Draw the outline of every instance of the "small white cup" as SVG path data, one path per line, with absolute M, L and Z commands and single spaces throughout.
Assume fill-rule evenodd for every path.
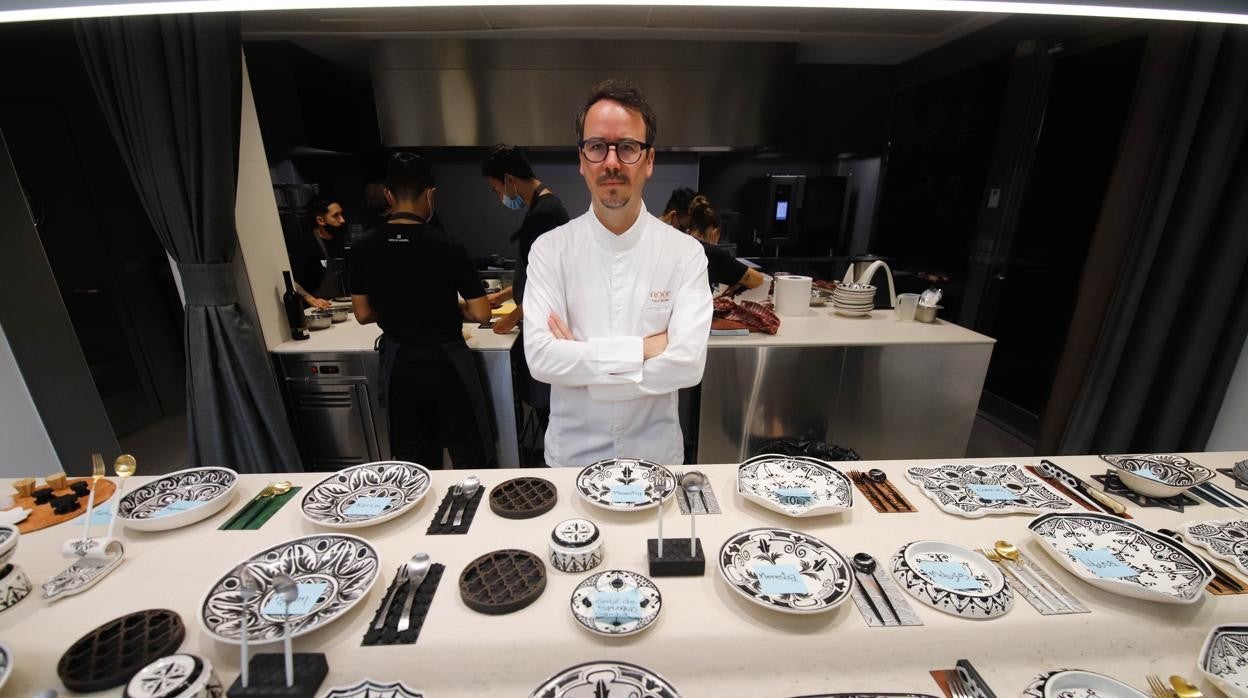
M 897 294 L 897 301 L 896 310 L 897 320 L 903 322 L 914 322 L 919 298 L 919 294 L 909 293 Z

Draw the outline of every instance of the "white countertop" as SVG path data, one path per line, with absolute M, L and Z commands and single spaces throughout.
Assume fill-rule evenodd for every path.
M 334 324 L 324 330 L 310 330 L 310 339 L 301 341 L 287 340 L 271 350 L 274 353 L 345 352 L 373 351 L 377 338 L 383 333 L 377 324 L 360 325 L 352 315 L 346 321 Z M 464 329 L 472 331 L 466 342 L 470 349 L 484 351 L 508 351 L 518 336 L 518 332 L 514 331 L 506 335 L 496 335 L 492 330 L 479 328 L 476 323 L 464 323 Z
M 663 595 L 664 611 L 653 627 L 633 637 L 607 638 L 589 634 L 573 620 L 568 609 L 571 590 L 591 573 L 569 574 L 547 567 L 546 591 L 531 606 L 510 614 L 490 617 L 467 609 L 455 585 L 466 564 L 481 554 L 501 548 L 521 548 L 544 556 L 552 527 L 572 516 L 591 517 L 603 531 L 606 569 L 646 570 L 644 539 L 655 535 L 656 512 L 612 513 L 587 504 L 573 489 L 577 469 L 474 470 L 487 489 L 516 476 L 541 476 L 558 486 L 558 501 L 553 511 L 529 520 L 508 520 L 493 514 L 484 500 L 467 535 L 424 535 L 443 494 L 467 473 L 437 469 L 430 493 L 410 511 L 389 522 L 348 531 L 369 541 L 381 555 L 380 579 L 358 605 L 327 626 L 294 640 L 295 651 L 326 652 L 331 672 L 317 695 L 368 677 L 384 682 L 399 680 L 431 697 L 525 696 L 545 678 L 566 667 L 589 660 L 633 661 L 668 678 L 685 698 L 775 697 L 851 691 L 895 691 L 941 695 L 928 672 L 968 657 L 1000 698 L 1016 696 L 1042 671 L 1068 666 L 1104 673 L 1146 690 L 1145 673 L 1187 675 L 1209 696 L 1220 695 L 1194 666 L 1202 641 L 1214 624 L 1248 619 L 1248 596 L 1203 596 L 1197 604 L 1171 605 L 1124 597 L 1086 584 L 1062 569 L 1027 532 L 1031 515 L 1019 514 L 967 519 L 945 513 L 903 477 L 906 466 L 954 462 L 1038 462 L 1035 458 L 841 463 L 842 469 L 880 467 L 919 511 L 881 515 L 856 490 L 852 512 L 795 519 L 759 507 L 735 494 L 735 464 L 702 466 L 725 513 L 698 517 L 697 532 L 709 557 L 704 576 L 654 578 Z M 870 628 L 850 601 L 827 613 L 800 617 L 755 606 L 729 589 L 718 570 L 717 552 L 735 532 L 759 526 L 794 528 L 818 537 L 847 555 L 865 550 L 884 563 L 905 542 L 928 538 L 972 546 L 1008 539 L 1084 603 L 1092 613 L 1045 617 L 1020 597 L 1006 616 L 982 622 L 949 616 L 906 598 L 926 625 L 919 627 Z M 110 619 L 146 608 L 169 608 L 179 613 L 187 629 L 182 651 L 206 655 L 228 686 L 238 673 L 238 648 L 213 640 L 197 621 L 200 602 L 212 583 L 242 558 L 294 537 L 328 531 L 301 518 L 298 494 L 258 531 L 218 531 L 218 527 L 275 476 L 243 475 L 235 501 L 206 521 L 163 533 L 122 532 L 127 554 L 120 567 L 87 592 L 50 605 L 39 598 L 37 586 L 65 566 L 60 544 L 81 529 L 68 523 L 22 536 L 12 562 L 22 567 L 36 585 L 34 595 L 0 615 L 0 638 L 16 651 L 16 667 L 4 695 L 31 696 L 48 687 L 64 691 L 55 673 L 58 659 L 76 638 Z M 360 640 L 398 565 L 419 550 L 447 567 L 416 645 L 361 647 Z M 1126 504 L 1135 524 L 1176 529 L 1184 521 L 1232 517 L 1231 511 L 1203 503 L 1181 513 Z M 1052 458 L 1088 482 L 1107 465 L 1093 456 Z M 664 506 L 667 536 L 688 535 L 690 522 L 670 499 Z M 1228 467 L 1248 453 L 1190 454 L 1208 467 Z M 306 488 L 326 475 L 308 473 L 288 478 Z M 1228 477 L 1218 474 L 1213 482 L 1242 496 Z
M 803 317 L 781 316 L 781 327 L 776 335 L 754 332 L 747 336 L 711 336 L 708 347 L 712 349 L 719 347 L 827 346 L 921 345 L 928 344 L 994 344 L 995 339 L 942 320 L 932 323 L 898 322 L 892 310 L 878 310 L 865 317 L 844 317 L 827 308 L 811 308 L 811 314 Z M 302 341 L 289 340 L 272 349 L 273 353 L 371 351 L 381 331 L 377 324 L 361 325 L 352 316 L 347 321 L 335 324 L 324 330 L 311 331 L 310 339 Z M 473 350 L 509 350 L 519 334 L 515 330 L 506 335 L 498 335 L 467 322 L 464 327 L 472 331 L 467 344 Z

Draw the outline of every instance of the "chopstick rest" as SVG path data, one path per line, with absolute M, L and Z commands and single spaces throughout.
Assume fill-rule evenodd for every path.
M 413 644 L 417 641 L 445 569 L 445 565 L 434 563 L 418 588 L 411 608 L 410 627 L 400 634 L 396 630 L 404 602 L 411 591 L 409 582 L 397 573 L 381 600 L 380 604 L 369 623 L 361 644 L 363 646 Z M 374 628 L 382 613 L 386 613 L 386 619 L 381 629 Z M 394 599 L 387 607 L 386 603 L 395 590 Z
M 454 487 L 450 487 L 435 513 L 425 535 L 466 534 L 473 522 L 478 506 L 484 497 L 485 487 L 479 488 L 472 498 L 465 502 L 465 498 L 454 496 Z M 457 527 L 453 525 L 455 516 L 459 507 L 465 507 L 461 525 Z M 444 514 L 448 513 L 449 508 L 449 514 L 446 525 L 441 523 Z

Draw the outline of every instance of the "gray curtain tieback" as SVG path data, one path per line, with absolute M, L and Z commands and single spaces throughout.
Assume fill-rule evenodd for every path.
M 186 305 L 191 306 L 226 306 L 239 302 L 232 263 L 179 263 L 178 268 L 181 275 Z

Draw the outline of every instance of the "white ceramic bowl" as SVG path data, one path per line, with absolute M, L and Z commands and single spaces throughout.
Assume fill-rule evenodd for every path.
M 1158 455 L 1129 456 L 1102 456 L 1102 459 L 1114 466 L 1116 473 L 1124 485 L 1133 491 L 1146 496 L 1162 498 L 1174 497 L 1214 477 L 1214 472 L 1208 468 L 1191 462 L 1181 457 Z M 1136 474 L 1140 470 L 1145 474 Z
M 20 537 L 20 531 L 15 524 L 0 524 L 0 566 L 6 564 L 16 551 L 17 544 Z

